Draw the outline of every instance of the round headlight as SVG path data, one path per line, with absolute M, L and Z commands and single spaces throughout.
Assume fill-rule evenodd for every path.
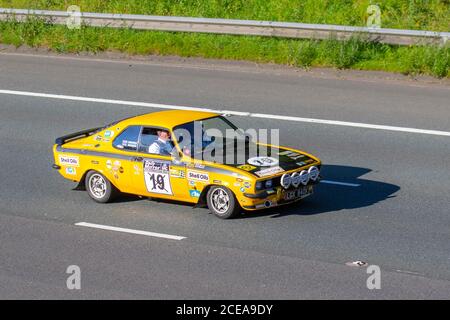
M 296 189 L 299 185 L 301 181 L 300 180 L 300 176 L 298 172 L 294 172 L 291 176 L 292 184 Z
M 273 185 L 272 180 L 266 180 L 265 183 L 265 188 L 272 188 Z
M 292 180 L 291 175 L 287 174 L 283 174 L 281 178 L 280 182 L 283 187 L 283 188 L 288 189 L 291 184 Z
M 320 172 L 318 168 L 314 166 L 311 166 L 308 170 L 309 176 L 311 180 L 316 181 L 318 179 Z
M 309 174 L 306 170 L 302 170 L 304 171 L 301 171 L 300 176 L 300 181 L 303 185 L 307 185 L 307 184 L 309 181 Z

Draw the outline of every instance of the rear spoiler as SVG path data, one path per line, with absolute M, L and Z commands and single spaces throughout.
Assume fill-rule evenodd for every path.
M 55 144 L 59 145 L 59 146 L 71 141 L 87 137 L 102 129 L 101 127 L 97 127 L 99 128 L 94 128 L 85 130 L 67 135 L 62 137 L 60 137 L 55 140 Z

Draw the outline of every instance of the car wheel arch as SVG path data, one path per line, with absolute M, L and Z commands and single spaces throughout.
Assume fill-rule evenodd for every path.
M 89 172 L 93 171 L 98 172 L 105 176 L 109 181 L 118 191 L 122 192 L 112 177 L 108 173 L 103 170 L 99 170 L 95 168 L 89 168 L 85 170 L 78 184 L 75 189 L 76 190 L 86 190 L 85 183 L 86 177 Z

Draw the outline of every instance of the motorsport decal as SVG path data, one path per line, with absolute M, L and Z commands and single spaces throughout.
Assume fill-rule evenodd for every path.
M 197 171 L 189 170 L 188 169 L 187 174 L 188 179 L 190 179 L 205 182 L 209 182 L 209 175 L 207 172 L 203 172 Z
M 278 164 L 279 163 L 278 159 L 271 157 L 253 157 L 251 159 L 250 157 L 247 161 L 250 165 L 257 166 L 261 166 L 259 167 L 266 166 L 274 166 Z
M 237 166 L 237 168 L 245 171 L 253 171 L 251 170 L 258 168 L 255 166 L 250 165 L 246 164 L 242 164 L 244 165 Z
M 79 167 L 79 157 L 77 156 L 63 156 L 59 155 L 59 162 L 61 165 L 62 166 L 70 166 Z
M 189 192 L 190 196 L 195 198 L 199 198 L 201 193 L 200 192 L 199 190 L 189 190 Z
M 152 160 L 144 160 L 143 166 L 145 183 L 147 188 L 148 192 L 169 195 L 173 195 L 170 182 L 170 161 Z
M 76 169 L 72 167 L 65 167 L 67 168 L 65 170 L 66 174 L 71 175 L 76 175 Z
M 106 138 L 112 138 L 114 135 L 114 131 L 108 130 L 109 131 L 105 131 L 104 136 Z
M 286 156 L 291 159 L 297 161 L 300 159 L 309 158 L 306 155 L 295 152 L 293 151 L 288 150 L 280 152 L 277 154 L 281 156 Z
M 272 167 L 255 172 L 256 175 L 260 177 L 268 176 L 271 175 L 279 173 L 284 171 L 284 169 L 279 166 L 274 166 L 276 167 Z
M 185 175 L 184 170 L 178 169 L 170 169 L 170 176 L 173 177 L 181 178 L 185 178 Z

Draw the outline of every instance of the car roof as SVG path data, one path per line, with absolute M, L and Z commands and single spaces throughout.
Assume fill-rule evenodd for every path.
M 149 113 L 129 118 L 121 122 L 126 125 L 139 125 L 150 126 L 163 127 L 171 129 L 179 125 L 197 120 L 219 116 L 220 114 L 216 113 L 200 111 L 184 110 L 167 110 L 157 112 Z

